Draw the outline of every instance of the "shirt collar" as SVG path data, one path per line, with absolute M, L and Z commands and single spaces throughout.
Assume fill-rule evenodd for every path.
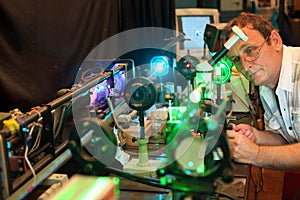
M 283 48 L 283 56 L 282 63 L 278 85 L 276 89 L 276 94 L 281 88 L 281 90 L 285 90 L 291 92 L 292 92 L 293 88 L 292 77 L 292 58 L 292 54 L 287 46 L 284 45 Z

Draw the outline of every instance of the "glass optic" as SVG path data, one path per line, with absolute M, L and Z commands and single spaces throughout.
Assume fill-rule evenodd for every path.
M 261 50 L 266 41 L 266 40 L 262 43 L 263 44 L 257 47 L 250 47 L 246 48 L 242 53 L 241 56 L 244 60 L 248 62 L 252 62 L 258 59 Z
M 240 54 L 240 56 L 234 57 L 233 56 L 232 60 L 235 66 L 238 70 L 241 69 L 242 65 L 241 62 L 242 58 L 243 60 L 250 63 L 253 62 L 259 58 L 260 54 L 260 52 L 263 46 L 267 40 L 269 38 L 266 38 L 263 43 L 259 46 L 253 46 L 247 47 L 242 50 Z

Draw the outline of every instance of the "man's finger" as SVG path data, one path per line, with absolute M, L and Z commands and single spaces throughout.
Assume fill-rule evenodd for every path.
M 229 129 L 226 133 L 228 139 L 234 139 L 235 137 L 235 131 L 231 131 Z

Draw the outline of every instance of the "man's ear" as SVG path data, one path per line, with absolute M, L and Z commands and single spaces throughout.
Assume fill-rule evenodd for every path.
M 281 50 L 282 46 L 282 39 L 278 32 L 274 30 L 273 30 L 270 35 L 269 38 L 271 45 L 273 45 L 274 46 L 276 50 Z

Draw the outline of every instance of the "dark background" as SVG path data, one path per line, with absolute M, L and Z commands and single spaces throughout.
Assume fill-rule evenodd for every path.
M 217 8 L 220 12 L 220 21 L 225 22 L 238 15 L 241 11 L 223 12 L 219 6 L 219 0 L 94 0 L 0 0 L 0 112 L 7 112 L 18 107 L 23 112 L 29 111 L 32 107 L 51 102 L 58 90 L 64 88 L 70 88 L 74 83 L 78 70 L 86 56 L 99 44 L 106 39 L 119 33 L 128 30 L 141 27 L 161 27 L 175 30 L 175 8 L 186 7 L 198 7 Z M 279 24 L 284 43 L 288 45 L 295 45 L 294 39 L 298 39 L 300 23 L 295 23 L 290 19 L 289 21 L 282 17 L 284 23 Z M 146 54 L 149 58 L 157 53 L 152 49 L 142 49 L 122 55 L 121 58 L 134 60 L 136 66 L 144 64 L 143 60 Z M 244 0 L 244 11 L 251 11 L 246 5 Z M 292 22 L 293 27 L 287 22 Z M 298 36 L 293 39 L 293 35 Z
M 175 25 L 175 4 L 173 0 L 74 0 L 45 0 L 41 1 L 37 0 L 0 0 L 0 108 L 0 112 L 7 112 L 18 107 L 23 112 L 29 111 L 32 107 L 51 102 L 57 91 L 63 88 L 70 88 L 74 83 L 79 67 L 87 55 L 93 48 L 106 39 L 120 32 L 131 29 L 141 27 L 160 27 L 174 29 Z

